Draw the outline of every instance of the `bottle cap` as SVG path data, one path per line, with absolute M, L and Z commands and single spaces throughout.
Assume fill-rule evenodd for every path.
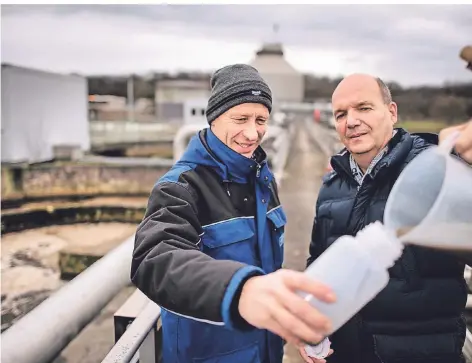
M 327 357 L 329 353 L 331 343 L 328 337 L 327 337 L 317 345 L 305 345 L 305 350 L 308 356 L 317 359 L 323 359 Z

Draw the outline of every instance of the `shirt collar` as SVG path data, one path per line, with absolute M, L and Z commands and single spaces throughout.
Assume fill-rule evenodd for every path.
M 350 169 L 356 181 L 358 182 L 359 186 L 362 185 L 365 176 L 369 174 L 373 169 L 378 162 L 389 152 L 388 143 L 374 158 L 369 165 L 364 175 L 362 170 L 354 159 L 351 153 L 349 156 Z M 392 137 L 396 134 L 397 130 L 394 130 L 392 136 Z

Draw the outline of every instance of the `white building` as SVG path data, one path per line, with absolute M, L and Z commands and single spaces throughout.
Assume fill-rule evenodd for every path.
M 63 75 L 9 65 L 2 65 L 1 74 L 1 112 L 2 116 L 1 125 L 1 162 L 25 162 L 30 163 L 47 161 L 54 158 L 54 147 L 75 147 L 83 151 L 90 150 L 90 143 L 88 117 L 88 95 L 86 78 L 74 75 Z
M 277 42 L 271 43 L 265 43 L 257 53 L 255 57 L 250 64 L 257 69 L 269 85 L 272 91 L 273 97 L 273 103 L 276 108 L 280 103 L 295 102 L 302 102 L 304 98 L 304 75 L 298 71 L 285 59 L 282 44 Z
M 206 110 L 208 98 L 193 98 L 191 99 L 187 99 L 184 103 L 184 115 L 183 119 L 185 124 L 196 124 L 207 125 Z
M 186 100 L 201 99 L 208 99 L 210 95 L 210 75 L 204 74 L 181 74 L 174 76 L 168 76 L 164 78 L 156 80 L 155 97 L 155 103 L 157 119 L 163 122 L 175 122 L 180 123 L 184 120 L 185 106 Z

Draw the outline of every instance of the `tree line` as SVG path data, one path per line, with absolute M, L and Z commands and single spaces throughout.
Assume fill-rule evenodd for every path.
M 426 86 L 404 87 L 395 82 L 387 83 L 391 91 L 394 101 L 398 104 L 399 114 L 400 118 L 406 119 L 425 120 L 441 120 L 452 123 L 472 117 L 472 82 L 456 83 L 447 83 L 441 86 Z M 330 98 L 332 93 L 342 78 L 333 79 L 326 77 L 318 77 L 310 75 L 305 75 L 305 96 L 306 100 L 314 100 L 320 98 Z
M 391 82 L 387 84 L 391 90 L 394 101 L 398 103 L 400 117 L 405 119 L 426 120 L 441 120 L 453 123 L 472 117 L 472 82 L 456 83 L 447 83 L 441 86 L 426 86 L 404 87 L 397 83 Z M 127 97 L 127 77 L 117 77 L 89 76 L 88 81 L 89 94 L 112 95 Z M 330 99 L 331 95 L 341 78 L 320 77 L 313 75 L 305 75 L 305 101 L 310 102 L 320 99 Z M 161 79 L 169 78 L 165 73 L 157 73 L 152 77 L 146 77 L 134 76 L 134 99 L 143 98 L 154 99 L 155 84 Z M 192 74 L 180 74 L 179 77 L 192 77 Z

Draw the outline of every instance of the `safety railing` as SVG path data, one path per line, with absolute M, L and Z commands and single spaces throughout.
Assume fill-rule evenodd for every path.
M 134 363 L 139 361 L 141 363 L 157 363 L 161 362 L 161 354 L 160 319 L 161 310 L 158 305 L 151 301 L 138 290 L 135 292 L 117 312 L 114 317 L 115 335 L 115 344 L 101 363 Z
M 330 157 L 340 151 L 344 147 L 340 141 L 338 136 L 335 131 L 321 124 L 316 123 L 309 118 L 305 119 L 305 126 L 307 129 L 311 140 L 320 147 L 325 156 Z
M 2 347 L 2 363 L 49 363 L 75 338 L 86 325 L 92 321 L 108 302 L 116 296 L 130 281 L 129 277 L 132 252 L 134 244 L 134 235 L 92 265 L 22 318 L 1 335 Z

